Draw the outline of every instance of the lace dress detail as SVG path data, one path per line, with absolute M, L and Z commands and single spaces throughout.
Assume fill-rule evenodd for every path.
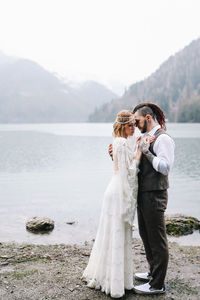
M 91 253 L 88 264 L 83 274 L 83 278 L 87 283 L 88 287 L 92 288 L 99 289 L 114 298 L 119 298 L 123 296 L 125 292 L 125 289 L 133 289 L 133 260 L 132 237 L 132 226 L 136 208 L 138 184 L 137 179 L 137 162 L 133 151 L 133 147 L 130 147 L 129 139 L 121 138 L 115 138 L 113 144 L 114 173 L 104 195 L 103 202 L 99 224 L 95 241 Z

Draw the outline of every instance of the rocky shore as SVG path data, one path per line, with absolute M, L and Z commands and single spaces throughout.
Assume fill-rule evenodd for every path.
M 99 291 L 92 290 L 86 287 L 84 282 L 82 282 L 81 277 L 83 271 L 87 263 L 91 249 L 92 243 L 87 243 L 83 246 L 69 245 L 59 244 L 61 245 L 25 245 L 2 243 L 0 245 L 0 300 L 39 300 L 48 299 L 71 300 L 95 300 L 112 299 Z M 128 291 L 123 298 L 128 300 L 139 299 L 178 299 L 185 300 L 200 299 L 200 291 L 199 287 L 200 273 L 200 247 L 184 246 L 180 246 L 175 243 L 169 243 L 170 257 L 168 272 L 166 280 L 166 287 L 167 291 L 165 295 L 155 296 L 143 296 L 134 294 L 133 291 Z M 135 271 L 145 271 L 147 267 L 144 250 L 140 239 L 134 239 L 133 247 L 134 251 Z M 135 284 L 140 284 L 136 280 Z

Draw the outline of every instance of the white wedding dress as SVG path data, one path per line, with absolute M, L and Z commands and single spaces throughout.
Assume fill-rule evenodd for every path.
M 138 184 L 137 177 L 137 168 L 138 162 L 135 158 L 136 154 L 133 150 L 133 144 L 131 147 L 129 139 L 119 137 L 114 139 L 113 146 L 114 174 L 104 194 L 103 204 L 96 238 L 92 249 L 88 264 L 83 274 L 83 280 L 85 280 L 90 288 L 100 289 L 107 294 L 109 294 L 114 298 L 119 298 L 123 296 L 125 292 L 125 289 L 133 289 L 133 260 L 132 237 L 132 226 L 136 208 Z

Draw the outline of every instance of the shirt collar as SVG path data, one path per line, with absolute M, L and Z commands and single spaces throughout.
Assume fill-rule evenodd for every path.
M 148 133 L 149 136 L 153 136 L 158 129 L 162 127 L 158 124 L 159 125 L 157 125 L 149 132 Z

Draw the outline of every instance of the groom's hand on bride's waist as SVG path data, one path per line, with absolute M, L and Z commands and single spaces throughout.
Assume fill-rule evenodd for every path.
M 113 146 L 114 145 L 110 144 L 108 150 L 108 152 L 110 156 L 112 159 L 113 161 Z

